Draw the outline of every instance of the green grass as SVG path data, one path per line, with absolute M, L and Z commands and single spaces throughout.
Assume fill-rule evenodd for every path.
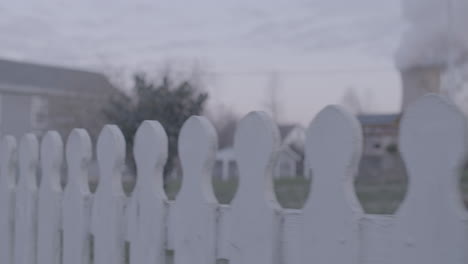
M 393 214 L 404 199 L 407 189 L 407 183 L 406 179 L 395 179 L 389 180 L 381 179 L 377 180 L 361 179 L 359 177 L 355 184 L 356 195 L 366 213 L 375 214 Z M 303 207 L 307 199 L 311 185 L 311 181 L 302 177 L 274 180 L 274 190 L 278 201 L 283 208 L 299 209 Z M 216 197 L 221 204 L 229 204 L 235 195 L 238 185 L 238 179 L 235 178 L 225 181 L 216 178 L 212 180 L 213 189 Z M 183 182 L 180 180 L 168 180 L 165 184 L 166 193 L 169 199 L 174 200 Z M 461 198 L 468 209 L 468 170 L 462 174 L 460 182 L 460 190 L 462 194 Z M 124 191 L 129 195 L 132 191 L 134 186 L 134 182 L 124 182 L 123 187 Z M 90 184 L 90 188 L 93 192 L 96 188 L 96 184 Z
M 297 177 L 295 178 L 290 178 L 280 179 L 274 180 L 274 190 L 278 201 L 280 205 L 284 208 L 299 209 L 303 207 L 308 197 L 311 181 L 302 177 Z
M 373 214 L 393 214 L 402 202 L 406 194 L 408 185 L 406 179 L 376 180 L 365 180 L 357 178 L 354 185 L 357 197 L 366 213 Z M 302 177 L 274 180 L 274 190 L 278 201 L 283 208 L 299 209 L 303 207 L 307 199 L 312 182 Z M 225 181 L 218 179 L 213 179 L 212 183 L 214 188 L 214 193 L 220 203 L 225 204 L 230 203 L 236 192 L 238 185 L 237 179 L 232 179 Z M 468 208 L 468 170 L 462 176 L 460 182 L 460 189 L 465 206 Z M 168 196 L 173 199 L 176 195 L 176 191 L 180 185 L 180 181 L 174 181 L 171 183 L 166 184 Z
M 406 179 L 395 179 L 389 180 L 381 179 L 377 180 L 361 179 L 359 177 L 355 184 L 356 195 L 363 207 L 366 213 L 375 214 L 393 214 L 404 199 L 408 185 Z M 274 180 L 274 190 L 277 197 L 278 201 L 283 208 L 289 208 L 298 209 L 302 208 L 307 199 L 312 181 L 300 177 Z M 212 179 L 214 194 L 221 204 L 226 204 L 230 203 L 235 195 L 238 185 L 238 179 L 232 179 L 225 181 L 218 179 Z M 165 183 L 165 190 L 169 199 L 174 200 L 183 182 L 179 180 L 170 180 Z M 468 170 L 461 175 L 460 188 L 465 206 L 468 208 Z M 134 188 L 134 182 L 125 182 L 122 187 L 128 196 Z M 173 264 L 174 251 L 166 251 L 167 264 Z M 128 243 L 125 244 L 125 251 L 126 263 L 128 263 L 129 254 L 131 254 Z M 96 188 L 97 184 L 90 184 L 90 189 L 94 192 Z M 229 262 L 220 259 L 216 263 L 225 264 Z M 91 255 L 92 253 L 92 238 L 91 240 Z M 326 200 L 323 205 L 326 206 Z
M 372 214 L 393 214 L 404 199 L 407 188 L 407 183 L 405 179 L 388 181 L 369 181 L 357 179 L 355 183 L 355 187 L 356 195 L 362 206 L 365 212 Z

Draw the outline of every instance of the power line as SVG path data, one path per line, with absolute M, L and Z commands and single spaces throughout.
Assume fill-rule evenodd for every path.
M 397 71 L 396 69 L 321 69 L 314 69 L 312 70 L 289 70 L 277 71 L 278 74 L 283 75 L 325 75 L 350 74 L 354 74 L 363 73 L 361 74 L 370 73 L 393 73 Z M 203 71 L 199 74 L 208 75 L 270 75 L 272 70 L 256 70 L 254 71 Z M 182 73 L 190 71 L 175 71 Z

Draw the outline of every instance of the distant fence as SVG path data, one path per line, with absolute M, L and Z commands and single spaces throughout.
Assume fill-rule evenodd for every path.
M 408 109 L 401 120 L 400 149 L 406 163 L 410 184 L 406 198 L 395 215 L 386 216 L 366 215 L 356 198 L 353 187 L 353 177 L 361 155 L 362 136 L 359 124 L 355 117 L 336 106 L 326 107 L 312 123 L 307 132 L 306 155 L 314 176 L 309 198 L 302 210 L 285 210 L 278 205 L 273 192 L 271 174 L 279 141 L 278 129 L 264 113 L 255 112 L 248 115 L 239 123 L 235 141 L 240 183 L 232 205 L 218 205 L 213 193 L 210 177 L 217 147 L 215 130 L 207 120 L 201 117 L 191 117 L 183 127 L 178 145 L 183 171 L 183 184 L 175 202 L 169 202 L 164 192 L 162 172 L 167 156 L 168 141 L 163 127 L 156 121 L 145 121 L 136 134 L 134 151 L 138 174 L 136 186 L 130 197 L 126 198 L 121 185 L 121 172 L 124 162 L 125 149 L 123 136 L 117 127 L 109 125 L 102 130 L 97 143 L 97 157 L 101 179 L 95 193 L 90 194 L 86 172 L 92 151 L 91 141 L 84 130 L 76 129 L 70 134 L 63 154 L 62 142 L 57 132 L 47 132 L 39 146 L 35 137 L 29 134 L 23 137 L 17 150 L 15 139 L 7 136 L 3 139 L 1 147 L 0 206 L 0 264 L 84 264 L 92 262 L 96 264 L 124 264 L 124 244 L 130 244 L 130 264 L 165 263 L 165 250 L 174 250 L 175 264 L 209 264 L 225 258 L 232 264 L 301 264 L 305 263 L 328 264 L 443 264 L 468 264 L 468 215 L 462 204 L 458 187 L 458 170 L 464 162 L 467 149 L 467 121 L 457 108 L 443 98 L 431 95 L 419 100 Z M 66 161 L 68 182 L 63 191 L 60 184 L 61 163 Z M 36 170 L 41 170 L 42 178 L 39 188 L 36 182 Z M 16 170 L 20 179 L 15 183 Z

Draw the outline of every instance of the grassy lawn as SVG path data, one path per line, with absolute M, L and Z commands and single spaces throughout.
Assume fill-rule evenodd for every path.
M 407 184 L 406 180 L 364 180 L 358 179 L 355 183 L 356 194 L 364 209 L 367 213 L 376 214 L 391 214 L 395 212 L 399 205 L 403 201 L 407 188 Z M 287 208 L 298 209 L 302 208 L 308 196 L 311 181 L 300 177 L 289 179 L 282 179 L 274 180 L 274 187 L 277 198 L 282 207 Z M 215 195 L 220 203 L 225 204 L 229 204 L 233 198 L 237 189 L 238 183 L 238 179 L 232 179 L 225 181 L 218 179 L 212 179 Z M 169 199 L 174 200 L 180 188 L 182 182 L 179 180 L 168 180 L 165 185 L 165 189 Z M 461 177 L 460 186 L 463 201 L 468 209 L 468 171 L 465 171 Z M 127 182 L 122 185 L 126 193 L 130 194 L 134 186 L 134 182 Z M 96 188 L 96 184 L 89 184 L 93 193 Z
M 364 209 L 367 213 L 374 214 L 393 214 L 404 199 L 407 189 L 407 182 L 405 179 L 399 180 L 381 180 L 375 181 L 358 179 L 355 183 L 356 194 Z M 284 179 L 274 180 L 275 192 L 278 200 L 282 207 L 287 208 L 298 209 L 302 208 L 308 196 L 311 181 L 300 177 L 290 179 Z M 237 179 L 232 179 L 225 181 L 218 179 L 213 179 L 214 193 L 220 203 L 227 204 L 231 201 L 235 194 L 238 184 Z M 468 171 L 462 175 L 460 183 L 460 188 L 463 197 L 461 197 L 468 209 Z M 170 199 L 174 199 L 180 187 L 181 182 L 173 180 L 166 184 L 166 192 Z
M 393 212 L 403 198 L 406 188 L 406 184 L 397 182 L 392 183 L 356 182 L 356 189 L 357 195 L 367 213 L 379 213 L 384 214 Z M 302 208 L 308 196 L 311 181 L 298 176 L 297 178 L 274 180 L 275 193 L 278 200 L 282 207 L 287 208 L 298 209 Z M 225 204 L 229 204 L 234 196 L 238 185 L 237 179 L 232 179 L 225 181 L 218 179 L 213 179 L 214 193 L 220 203 Z M 166 184 L 166 191 L 170 199 L 174 199 L 180 187 L 181 181 L 173 180 Z
M 366 180 L 358 179 L 355 183 L 355 188 L 357 196 L 366 212 L 372 214 L 393 214 L 403 200 L 407 189 L 407 184 L 406 180 Z M 274 180 L 274 187 L 277 198 L 282 207 L 287 208 L 299 209 L 302 208 L 308 196 L 311 181 L 300 177 L 290 179 L 284 179 Z M 234 196 L 238 185 L 237 179 L 232 179 L 225 181 L 218 179 L 213 179 L 212 183 L 214 188 L 215 195 L 220 203 L 225 204 L 230 203 Z M 179 180 L 170 180 L 165 184 L 165 189 L 169 199 L 174 199 L 179 191 L 182 182 Z M 465 205 L 468 209 L 468 170 L 461 175 L 460 188 Z M 134 186 L 134 182 L 126 182 L 123 186 L 126 193 L 130 194 Z M 173 264 L 173 251 L 167 251 L 167 264 Z M 130 252 L 126 242 L 126 263 L 128 263 L 128 259 Z M 96 188 L 96 184 L 91 184 L 90 187 L 93 192 Z M 218 260 L 217 264 L 225 264 L 226 260 Z M 324 206 L 327 205 L 325 200 Z

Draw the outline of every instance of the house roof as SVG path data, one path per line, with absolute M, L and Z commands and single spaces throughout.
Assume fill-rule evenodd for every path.
M 296 161 L 300 161 L 303 155 L 303 153 L 290 147 L 291 146 L 286 146 L 282 148 L 281 147 L 280 152 L 281 152 L 286 154 L 293 158 Z
M 217 160 L 233 160 L 235 159 L 235 155 L 234 148 L 232 147 L 227 147 L 229 148 L 224 148 L 218 151 L 216 155 Z
M 51 66 L 31 63 L 13 61 L 0 59 L 0 84 L 8 84 L 14 87 L 32 87 L 46 90 L 43 92 L 55 92 L 53 91 L 78 93 L 87 92 L 95 94 L 100 92 L 104 93 L 112 91 L 114 89 L 110 82 L 103 74 L 88 71 Z
M 280 134 L 281 140 L 284 140 L 295 127 L 297 127 L 297 125 L 289 124 L 287 125 L 280 125 L 278 126 Z
M 365 114 L 363 115 L 358 115 L 358 119 L 362 125 L 378 125 L 395 124 L 399 121 L 400 115 L 401 114 Z

